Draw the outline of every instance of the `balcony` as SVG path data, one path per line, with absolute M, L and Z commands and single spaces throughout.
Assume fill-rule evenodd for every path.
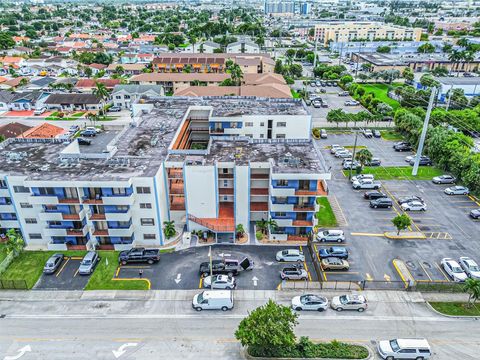
M 71 203 L 75 204 L 79 204 L 80 202 L 79 198 L 78 197 L 76 198 L 59 198 L 58 201 L 61 204 L 67 204 Z
M 104 214 L 105 216 L 105 220 L 110 221 L 128 221 L 131 219 L 132 215 L 131 210 L 129 210 L 125 212 L 108 212 Z
M 286 197 L 291 196 L 295 196 L 295 189 L 293 188 L 273 188 L 273 186 L 270 190 L 270 194 L 271 196 Z
M 82 227 L 84 228 L 76 229 L 72 229 L 74 228 L 68 229 L 66 229 L 66 232 L 67 236 L 82 236 L 86 235 L 86 227 Z
M 103 203 L 103 204 L 108 205 L 129 205 L 129 206 L 133 205 L 135 199 L 134 198 L 133 194 L 129 194 L 131 195 L 119 196 L 107 196 L 102 197 Z
M 55 205 L 59 204 L 59 200 L 57 196 L 40 196 L 30 195 L 28 199 L 28 202 L 33 205 Z
M 250 176 L 251 179 L 269 179 L 269 174 L 253 173 L 251 173 Z
M 274 218 L 275 221 L 279 227 L 291 227 L 292 225 L 292 219 L 286 218 Z
M 313 190 L 307 189 L 299 189 L 295 191 L 295 195 L 298 196 L 326 196 L 327 192 L 325 186 L 324 186 L 322 181 L 318 181 L 317 184 L 317 189 Z
M 234 177 L 232 173 L 219 173 L 218 176 L 219 179 L 233 179 L 233 177 Z
M 108 230 L 108 234 L 109 236 L 122 237 L 128 237 L 132 236 L 133 232 L 133 225 L 131 225 L 127 228 L 114 228 L 116 229 L 109 228 Z
M 275 212 L 292 212 L 293 210 L 294 205 L 292 204 L 280 204 L 270 203 L 270 211 Z
M 62 213 L 59 211 L 46 211 L 44 210 L 39 213 L 39 219 L 43 221 L 56 221 L 71 220 L 78 221 L 83 219 L 85 215 L 85 210 L 81 210 L 80 212 L 76 213 L 68 214 Z
M 269 189 L 267 188 L 251 188 L 250 193 L 252 195 L 257 196 L 268 195 L 269 193 Z
M 106 214 L 104 213 L 92 213 L 91 215 L 90 213 L 89 220 L 95 221 L 98 220 L 106 220 Z
M 314 212 L 315 210 L 315 206 L 313 205 L 294 205 L 293 207 L 293 211 L 302 212 Z
M 108 236 L 109 234 L 108 230 L 106 229 L 94 229 L 93 231 L 93 235 L 96 236 Z
M 98 194 L 95 198 L 85 197 L 82 198 L 82 203 L 87 204 L 95 205 L 96 204 L 103 204 L 103 200 L 101 196 L 99 195 Z
M 19 224 L 18 220 L 0 220 L 0 227 L 3 228 L 7 229 L 14 228 L 19 228 Z
M 292 225 L 298 227 L 312 227 L 313 225 L 313 221 L 307 220 L 293 220 Z
M 268 203 L 266 202 L 251 202 L 250 205 L 250 211 L 261 212 L 267 212 L 268 210 Z
M 222 195 L 233 195 L 234 193 L 234 189 L 232 188 L 219 188 L 219 194 Z
M 0 213 L 15 213 L 14 208 L 12 204 L 1 204 L 0 207 Z

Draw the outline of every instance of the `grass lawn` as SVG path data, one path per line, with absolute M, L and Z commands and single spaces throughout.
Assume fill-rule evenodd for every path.
M 456 302 L 430 302 L 429 304 L 436 310 L 442 313 L 447 315 L 460 316 L 480 316 L 480 306 L 476 306 L 468 307 L 468 303 Z
M 91 276 L 85 290 L 147 290 L 148 288 L 147 282 L 143 280 L 113 280 L 118 264 L 118 251 L 98 251 L 101 259 L 95 270 Z M 107 266 L 106 259 L 109 261 Z
M 1 262 L 5 259 L 7 255 L 6 253 L 5 246 L 4 244 L 0 244 L 0 262 Z
M 362 173 L 374 175 L 376 180 L 430 180 L 436 176 L 442 175 L 443 173 L 440 169 L 430 166 L 420 166 L 418 170 L 417 176 L 412 176 L 412 166 L 403 166 L 399 167 L 364 167 Z M 348 176 L 348 171 L 343 171 L 344 175 Z
M 293 98 L 295 99 L 299 99 L 301 98 L 300 94 L 293 89 L 291 89 L 291 93 Z
M 320 206 L 320 210 L 316 213 L 316 216 L 318 220 L 318 226 L 321 227 L 332 227 L 337 226 L 337 221 L 330 204 L 327 198 L 325 197 L 321 197 L 317 199 L 317 204 L 321 205 Z
M 381 130 L 381 135 L 382 139 L 390 141 L 399 141 L 403 140 L 403 136 L 395 131 L 389 130 L 383 130 L 382 132 Z
M 400 84 L 394 84 L 390 85 L 379 83 L 377 84 L 360 84 L 360 88 L 361 87 L 365 89 L 366 93 L 373 92 L 376 98 L 392 107 L 394 111 L 400 107 L 400 103 L 397 101 L 388 97 L 388 92 L 390 87 L 394 87 L 401 86 Z
M 25 280 L 27 284 L 27 288 L 30 289 L 35 285 L 42 273 L 45 263 L 50 256 L 55 253 L 62 253 L 68 256 L 82 256 L 87 252 L 83 251 L 24 251 L 12 262 L 5 272 L 1 275 L 1 279 L 6 280 Z

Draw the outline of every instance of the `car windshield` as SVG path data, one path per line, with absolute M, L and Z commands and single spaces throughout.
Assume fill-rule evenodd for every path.
M 391 340 L 390 343 L 390 345 L 393 351 L 396 352 L 399 350 L 400 350 L 400 348 L 398 344 L 397 340 Z
M 461 273 L 463 272 L 461 268 L 456 266 L 453 266 L 452 269 L 453 272 L 456 273 Z
M 83 260 L 81 264 L 84 265 L 90 265 L 91 264 L 91 260 L 85 259 L 87 260 Z
M 198 303 L 202 303 L 203 299 L 203 293 L 199 293 L 201 294 L 198 294 L 197 301 Z
M 50 268 L 48 267 L 53 267 L 54 264 L 52 263 L 48 263 L 47 262 L 46 267 Z
M 344 304 L 348 302 L 348 299 L 346 295 L 343 295 L 342 297 L 341 295 L 339 299 L 342 304 Z

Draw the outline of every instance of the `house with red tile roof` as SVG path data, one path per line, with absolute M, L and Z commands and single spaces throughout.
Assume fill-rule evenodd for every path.
M 28 130 L 24 132 L 17 137 L 22 138 L 35 138 L 39 139 L 50 138 L 55 138 L 65 133 L 66 129 L 47 123 L 43 123 Z
M 16 122 L 11 122 L 13 123 L 6 124 L 2 126 L 0 126 L 0 136 L 2 136 L 6 139 L 11 138 L 15 138 L 17 137 L 28 130 L 32 128 L 32 127 Z
M 83 92 L 92 92 L 96 87 L 96 83 L 103 83 L 108 90 L 113 90 L 113 88 L 121 83 L 121 79 L 79 79 L 74 88 Z

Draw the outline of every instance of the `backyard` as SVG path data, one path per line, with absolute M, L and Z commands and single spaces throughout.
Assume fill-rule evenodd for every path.
M 320 208 L 318 212 L 317 211 L 316 216 L 318 220 L 318 226 L 321 227 L 332 227 L 337 226 L 337 221 L 330 204 L 327 198 L 325 197 L 321 197 L 317 199 L 317 204 L 319 204 Z

